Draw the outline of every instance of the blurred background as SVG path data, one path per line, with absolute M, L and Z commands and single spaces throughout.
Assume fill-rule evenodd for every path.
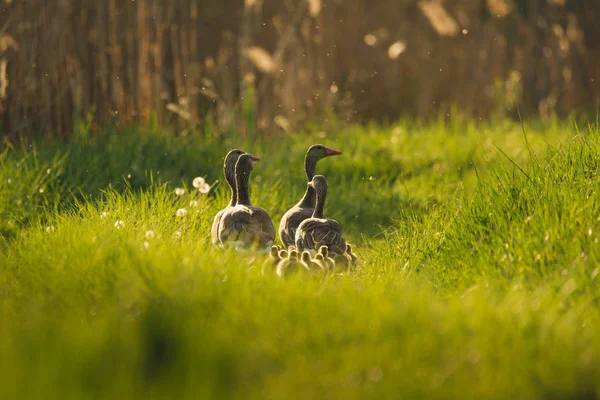
M 546 119 L 584 113 L 595 117 L 600 91 L 600 6 L 597 0 L 131 0 L 0 0 L 0 133 L 9 138 L 31 135 L 70 136 L 82 121 L 93 127 L 134 123 L 174 126 L 177 132 L 201 128 L 218 135 L 234 131 L 245 137 L 259 131 L 273 134 L 298 129 L 309 121 L 318 123 L 331 118 L 353 122 L 388 121 L 404 117 L 423 119 L 454 114 L 483 119 L 530 117 Z

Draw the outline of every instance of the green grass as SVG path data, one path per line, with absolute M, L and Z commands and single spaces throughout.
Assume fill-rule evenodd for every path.
M 278 140 L 216 141 L 200 135 L 174 137 L 133 129 L 94 136 L 80 135 L 68 143 L 50 142 L 6 148 L 0 155 L 0 398 L 390 398 L 596 398 L 600 393 L 600 182 L 600 126 L 576 128 L 564 122 L 548 126 L 532 123 L 522 127 L 508 122 L 493 126 L 464 123 L 426 125 L 406 122 L 386 128 L 375 126 L 332 129 L 328 134 L 298 135 Z M 221 179 L 222 158 L 229 148 L 240 147 L 262 158 L 252 177 L 252 201 L 270 212 L 276 225 L 284 211 L 296 202 L 305 188 L 301 162 L 307 147 L 317 141 L 343 151 L 344 155 L 321 161 L 316 170 L 328 178 L 330 189 L 325 213 L 341 223 L 362 264 L 355 272 L 318 282 L 302 276 L 283 280 L 260 271 L 265 258 L 224 252 L 210 245 L 209 231 L 213 216 L 227 202 L 224 187 L 216 184 L 207 197 L 196 193 L 190 183 L 195 176 L 204 176 L 210 184 Z M 175 187 L 186 187 L 184 196 L 174 194 Z M 185 217 L 175 215 L 180 207 L 187 210 Z

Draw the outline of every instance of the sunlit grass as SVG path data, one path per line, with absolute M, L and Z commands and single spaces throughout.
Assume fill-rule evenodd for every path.
M 364 398 L 552 398 L 594 397 L 600 391 L 600 324 L 598 275 L 600 270 L 599 128 L 577 129 L 566 124 L 549 128 L 514 125 L 477 128 L 471 124 L 455 128 L 404 123 L 388 127 L 352 127 L 323 135 L 286 137 L 285 141 L 256 140 L 245 143 L 214 143 L 201 137 L 173 138 L 142 132 L 76 139 L 68 145 L 6 150 L 0 159 L 0 235 L 0 398 Z M 261 157 L 252 177 L 252 201 L 270 212 L 276 225 L 284 211 L 295 203 L 305 189 L 301 160 L 310 143 L 321 142 L 344 152 L 342 156 L 321 161 L 316 170 L 327 177 L 331 186 L 325 212 L 340 222 L 360 259 L 361 267 L 350 274 L 320 281 L 300 276 L 285 281 L 262 271 L 265 258 L 221 251 L 210 244 L 211 217 L 228 201 L 221 177 L 222 157 L 230 147 L 240 147 Z

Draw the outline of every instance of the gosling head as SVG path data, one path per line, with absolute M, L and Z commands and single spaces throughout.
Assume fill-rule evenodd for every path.
M 298 251 L 295 249 L 294 249 L 289 252 L 289 257 L 292 259 L 298 259 Z
M 328 247 L 326 246 L 321 246 L 319 249 L 319 253 L 323 255 L 324 258 L 327 258 L 328 256 Z
M 270 251 L 270 256 L 274 258 L 279 258 L 279 250 L 277 246 L 276 245 L 272 245 Z
M 302 254 L 302 261 L 308 264 L 311 262 L 311 257 L 309 252 L 308 251 L 304 251 Z

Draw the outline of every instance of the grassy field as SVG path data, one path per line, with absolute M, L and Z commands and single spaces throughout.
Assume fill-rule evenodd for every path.
M 557 123 L 548 125 L 501 123 L 491 126 L 457 122 L 426 125 L 406 122 L 388 127 L 327 128 L 327 132 L 242 142 L 209 139 L 197 133 L 179 138 L 133 129 L 90 136 L 84 132 L 68 143 L 35 143 L 6 148 L 0 155 L 0 399 L 164 398 L 528 398 L 594 398 L 600 396 L 600 180 L 600 127 Z M 276 227 L 282 214 L 299 199 L 306 185 L 301 162 L 308 146 L 319 142 L 342 151 L 344 155 L 319 162 L 317 172 L 328 177 L 330 189 L 325 212 L 340 222 L 361 261 L 358 270 L 319 282 L 302 275 L 288 280 L 260 272 L 264 259 L 219 250 L 210 245 L 209 231 L 213 216 L 228 201 L 221 174 L 222 158 L 229 148 L 239 147 L 262 158 L 252 177 L 252 201 L 270 212 Z M 208 195 L 199 194 L 190 183 L 198 175 L 214 186 Z

